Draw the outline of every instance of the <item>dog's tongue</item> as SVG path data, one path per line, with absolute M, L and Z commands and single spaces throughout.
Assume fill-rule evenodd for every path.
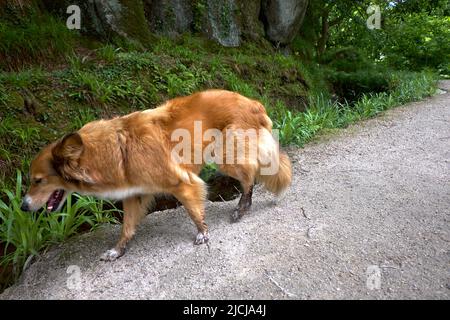
M 51 211 L 58 206 L 60 198 L 60 195 L 61 197 L 63 191 L 61 190 L 57 190 L 52 193 L 47 203 L 47 210 L 50 211 Z

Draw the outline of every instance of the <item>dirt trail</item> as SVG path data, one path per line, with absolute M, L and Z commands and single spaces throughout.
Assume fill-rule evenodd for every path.
M 20 282 L 3 293 L 0 299 L 47 299 L 98 298 L 153 299 L 157 298 L 244 299 L 300 299 L 335 298 L 364 299 L 419 298 L 450 299 L 450 293 L 450 169 L 450 94 L 446 93 L 386 112 L 383 116 L 352 126 L 336 135 L 325 137 L 303 149 L 289 149 L 295 176 L 292 187 L 284 199 L 275 205 L 270 196 L 259 189 L 255 190 L 253 211 L 238 224 L 230 224 L 229 215 L 237 202 L 207 204 L 207 217 L 211 239 L 210 246 L 193 246 L 194 227 L 182 208 L 155 213 L 146 218 L 126 255 L 112 264 L 99 261 L 101 253 L 113 245 L 119 234 L 120 226 L 106 226 L 94 233 L 82 235 L 48 252 L 25 272 Z M 450 82 L 444 82 L 440 87 L 450 90 Z M 77 267 L 81 273 L 77 279 Z

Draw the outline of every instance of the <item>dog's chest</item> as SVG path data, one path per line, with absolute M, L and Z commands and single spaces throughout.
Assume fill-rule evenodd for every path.
M 111 190 L 96 192 L 92 195 L 94 195 L 100 198 L 115 200 L 122 200 L 133 196 L 140 195 L 145 193 L 143 188 L 137 187 L 133 187 L 131 188 L 127 188 Z

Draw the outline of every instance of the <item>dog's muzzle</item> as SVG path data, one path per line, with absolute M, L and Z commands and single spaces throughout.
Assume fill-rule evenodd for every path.
M 28 196 L 25 196 L 22 202 L 21 209 L 22 211 L 26 212 L 30 211 L 30 200 Z
M 27 203 L 23 202 L 21 206 L 21 210 L 27 212 L 29 211 L 29 205 Z

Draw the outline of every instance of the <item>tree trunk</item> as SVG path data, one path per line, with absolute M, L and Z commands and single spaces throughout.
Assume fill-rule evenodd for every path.
M 321 33 L 317 43 L 317 47 L 316 52 L 317 50 L 317 57 L 320 58 L 323 54 L 325 52 L 326 46 L 329 36 L 329 20 L 328 22 L 329 16 L 329 12 L 328 10 L 324 10 L 322 14 L 321 19 L 322 24 Z

